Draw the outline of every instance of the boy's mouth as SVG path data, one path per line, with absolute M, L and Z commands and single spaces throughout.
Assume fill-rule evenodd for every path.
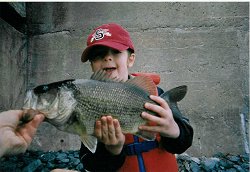
M 110 73 L 115 70 L 117 69 L 115 67 L 111 67 L 109 68 L 103 68 L 103 70 L 109 73 Z

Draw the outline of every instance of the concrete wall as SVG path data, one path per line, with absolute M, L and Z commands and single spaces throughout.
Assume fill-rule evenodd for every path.
M 113 22 L 120 24 L 130 32 L 136 48 L 137 61 L 131 72 L 138 72 L 142 71 L 159 73 L 161 77 L 160 86 L 165 90 L 184 84 L 188 85 L 188 94 L 180 103 L 180 107 L 190 120 L 195 132 L 193 146 L 186 152 L 192 155 L 199 156 L 205 155 L 210 156 L 217 152 L 241 153 L 245 151 L 240 113 L 244 113 L 248 120 L 249 86 L 248 82 L 249 76 L 248 72 L 249 62 L 249 3 L 245 2 L 195 3 L 190 2 L 182 3 L 167 2 L 147 3 L 136 3 L 132 2 L 122 3 L 99 3 L 77 2 L 73 3 L 26 3 L 28 27 L 28 58 L 29 62 L 27 80 L 29 88 L 39 84 L 70 78 L 89 78 L 91 71 L 88 63 L 81 64 L 80 57 L 88 35 L 93 28 L 104 23 Z M 40 128 L 32 144 L 31 149 L 55 150 L 62 149 L 79 149 L 80 143 L 78 137 L 61 132 L 56 129 L 48 123 L 44 123 Z M 10 91 L 6 89 L 5 96 Z M 6 78 L 3 74 L 1 78 Z
M 0 18 L 0 81 L 0 111 L 8 109 L 12 109 L 17 107 L 21 107 L 23 103 L 23 99 L 26 88 L 27 82 L 27 40 L 25 35 L 16 30 L 10 25 L 5 21 Z

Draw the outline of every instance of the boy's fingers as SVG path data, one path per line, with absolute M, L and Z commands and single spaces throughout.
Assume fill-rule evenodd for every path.
M 169 108 L 169 106 L 167 102 L 162 98 L 158 96 L 150 95 L 150 99 L 154 101 L 159 104 L 162 108 L 167 109 Z
M 142 118 L 146 120 L 157 124 L 158 125 L 162 125 L 162 118 L 155 116 L 152 115 L 146 112 L 142 112 L 141 117 L 142 115 Z
M 113 118 L 110 116 L 107 117 L 108 129 L 108 135 L 110 143 L 115 142 L 116 138 L 115 137 L 115 130 L 113 122 Z
M 156 115 L 162 116 L 160 117 L 165 117 L 166 111 L 167 110 L 162 107 L 158 105 L 156 105 L 149 103 L 145 103 L 145 108 L 154 112 L 158 114 Z
M 157 133 L 161 131 L 160 127 L 158 126 L 153 126 L 141 125 L 143 126 L 139 126 L 139 128 L 140 130 L 152 132 Z
M 108 140 L 108 130 L 107 117 L 105 116 L 104 115 L 101 119 L 101 124 L 102 136 L 101 140 L 102 138 L 103 143 L 106 143 Z
M 119 138 L 121 134 L 123 134 L 118 120 L 116 119 L 114 119 L 113 124 L 114 122 L 115 133 L 117 138 Z
M 102 137 L 102 135 L 101 132 L 102 134 L 101 127 L 101 121 L 97 120 L 95 124 L 95 136 L 99 139 L 103 138 Z

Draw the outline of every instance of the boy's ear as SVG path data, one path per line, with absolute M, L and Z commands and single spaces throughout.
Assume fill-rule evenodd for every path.
M 127 64 L 129 68 L 132 67 L 135 61 L 135 53 L 130 53 L 132 54 L 128 57 Z

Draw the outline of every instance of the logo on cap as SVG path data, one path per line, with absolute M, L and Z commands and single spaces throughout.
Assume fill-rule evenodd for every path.
M 90 39 L 91 44 L 94 40 L 100 40 L 104 38 L 106 36 L 111 36 L 111 33 L 109 33 L 109 29 L 100 29 L 102 28 L 96 30 L 96 31 L 92 36 L 91 41 Z

